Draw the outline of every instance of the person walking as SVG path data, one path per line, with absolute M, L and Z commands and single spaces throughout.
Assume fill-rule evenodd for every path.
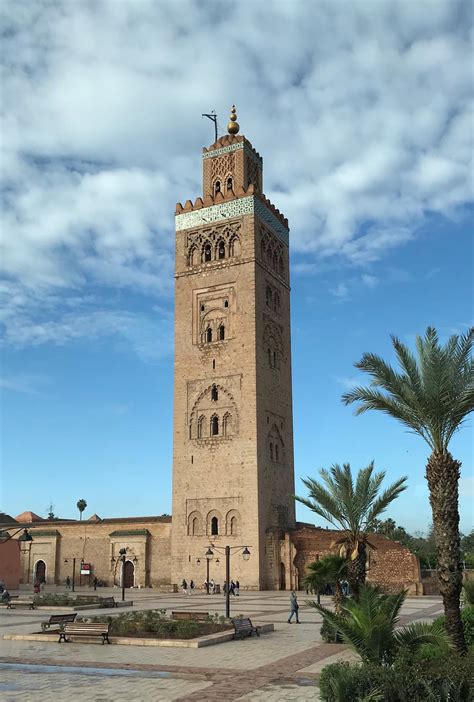
M 232 580 L 230 584 L 230 586 L 229 593 L 234 596 L 235 596 L 235 584 L 233 580 Z
M 291 609 L 288 621 L 291 625 L 291 619 L 292 619 L 295 614 L 296 616 L 296 623 L 298 624 L 300 623 L 298 614 L 299 606 L 297 600 L 297 596 L 295 591 L 292 591 L 290 595 L 290 607 Z
M 214 579 L 211 579 L 210 583 L 209 584 L 211 594 L 214 594 L 215 590 L 215 584 Z
M 235 583 L 235 595 L 238 596 L 239 596 L 240 582 L 237 580 Z
M 71 587 L 71 583 L 70 576 L 67 576 L 66 581 L 66 589 L 70 589 Z
M 93 589 L 96 590 L 97 590 L 98 578 L 96 577 L 94 577 L 93 584 Z
M 187 594 L 188 592 L 188 588 L 187 581 L 184 579 L 183 578 L 182 585 L 183 594 Z
M 41 590 L 41 587 L 39 579 L 36 579 L 34 583 L 34 593 L 35 595 L 39 595 Z
M 190 594 L 188 595 L 193 595 L 194 593 L 194 591 L 195 585 L 193 580 L 190 580 L 189 589 L 188 593 Z

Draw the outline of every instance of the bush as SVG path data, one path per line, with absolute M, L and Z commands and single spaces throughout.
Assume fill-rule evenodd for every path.
M 339 633 L 334 631 L 333 627 L 330 626 L 324 617 L 320 631 L 321 637 L 325 643 L 339 643 L 343 642 L 343 640 Z
M 472 699 L 471 695 L 472 669 L 474 662 L 472 655 L 462 658 L 452 654 L 441 659 L 418 661 L 401 659 L 392 667 L 386 667 L 369 664 L 360 665 L 343 662 L 326 666 L 321 673 L 320 681 L 321 699 L 327 702 L 361 702 L 367 700 L 382 700 L 386 702 L 412 702 L 420 700 L 431 701 L 468 702 Z
M 465 639 L 468 647 L 474 644 L 474 605 L 468 605 L 461 610 L 461 618 L 463 625 Z M 436 619 L 436 622 L 442 623 L 445 627 L 445 617 L 444 615 Z
M 474 605 L 474 581 L 470 581 L 466 580 L 463 586 L 463 591 L 462 595 L 465 603 L 468 605 Z

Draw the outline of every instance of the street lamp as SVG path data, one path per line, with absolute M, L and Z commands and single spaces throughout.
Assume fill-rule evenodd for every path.
M 123 548 L 119 550 L 119 554 L 121 558 L 122 566 L 122 601 L 126 600 L 125 599 L 125 568 L 126 554 L 127 548 Z
M 72 561 L 73 561 L 72 580 L 72 592 L 76 591 L 75 590 L 75 579 L 76 561 L 76 557 L 73 557 Z M 64 559 L 64 563 L 67 564 L 68 562 L 68 558 Z
M 23 533 L 18 539 L 19 542 L 30 542 L 34 540 L 32 536 L 27 528 L 21 528 L 10 534 L 8 533 L 6 537 L 0 539 L 0 544 L 7 542 L 13 538 L 19 533 L 23 530 Z
M 220 553 L 225 554 L 226 570 L 226 578 L 225 583 L 226 593 L 226 618 L 230 619 L 230 559 L 231 551 L 242 552 L 242 557 L 244 561 L 248 561 L 250 557 L 251 553 L 247 546 L 225 546 L 224 548 L 216 546 L 212 542 L 205 557 L 209 552 L 213 553 L 212 549 Z

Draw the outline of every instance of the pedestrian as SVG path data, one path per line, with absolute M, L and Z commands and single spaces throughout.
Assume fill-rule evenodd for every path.
M 46 579 L 45 576 L 43 576 L 40 582 L 40 587 L 42 592 L 43 591 L 46 583 Z
M 39 579 L 36 579 L 34 583 L 34 594 L 39 596 L 41 588 Z
M 2 604 L 8 604 L 10 601 L 11 597 L 9 591 L 5 588 L 3 588 L 1 594 L 1 600 Z
M 183 594 L 187 594 L 188 588 L 188 587 L 187 583 L 185 579 L 183 579 L 182 584 L 182 586 Z
M 227 581 L 224 581 L 223 588 L 223 592 L 224 596 L 226 596 L 227 590 Z
M 213 579 L 212 578 L 209 584 L 210 590 L 210 591 L 213 595 L 215 591 L 215 583 Z
M 93 585 L 94 590 L 98 589 L 97 588 L 98 583 L 98 579 L 99 578 L 95 577 L 94 576 Z
M 235 596 L 235 584 L 233 580 L 232 580 L 230 584 L 230 586 L 229 593 L 234 596 Z
M 188 593 L 191 595 L 194 593 L 195 585 L 193 580 L 190 580 L 189 589 Z
M 67 576 L 66 581 L 66 589 L 70 589 L 71 585 L 71 583 L 70 576 Z
M 291 625 L 291 620 L 294 614 L 295 616 L 296 614 L 296 623 L 300 623 L 298 614 L 299 606 L 297 600 L 297 596 L 295 591 L 292 591 L 290 595 L 290 607 L 291 609 L 288 621 Z
M 240 582 L 237 580 L 235 583 L 235 595 L 238 596 L 239 596 Z

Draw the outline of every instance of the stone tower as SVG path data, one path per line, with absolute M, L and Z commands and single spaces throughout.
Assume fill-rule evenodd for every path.
M 175 342 L 172 555 L 172 583 L 192 579 L 199 585 L 206 579 L 205 553 L 210 543 L 220 546 L 248 546 L 252 555 L 246 563 L 237 552 L 231 558 L 231 578 L 240 580 L 242 588 L 271 589 L 285 586 L 280 546 L 283 534 L 295 526 L 290 327 L 289 244 L 288 222 L 263 194 L 262 159 L 245 137 L 237 134 L 239 128 L 233 108 L 227 134 L 203 151 L 203 197 L 176 206 Z M 224 557 L 210 563 L 210 577 L 222 584 L 225 574 Z

